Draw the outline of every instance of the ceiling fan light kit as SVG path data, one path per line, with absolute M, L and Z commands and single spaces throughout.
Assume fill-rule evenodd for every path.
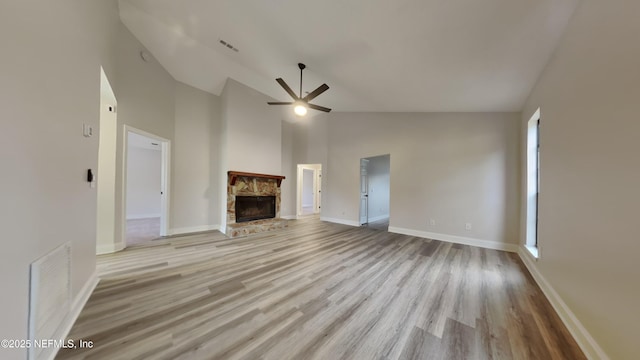
M 294 91 L 290 88 L 282 78 L 275 79 L 293 99 L 293 102 L 268 102 L 269 105 L 294 105 L 294 112 L 299 116 L 304 116 L 307 112 L 308 108 L 326 112 L 330 112 L 332 109 L 317 105 L 311 104 L 308 102 L 329 89 L 329 85 L 323 84 L 308 94 L 304 97 L 302 97 L 302 72 L 306 67 L 303 63 L 299 63 L 298 66 L 300 70 L 300 86 L 299 95 L 296 95 Z
M 295 115 L 302 116 L 306 115 L 307 111 L 307 109 L 305 105 L 298 103 L 294 108 Z

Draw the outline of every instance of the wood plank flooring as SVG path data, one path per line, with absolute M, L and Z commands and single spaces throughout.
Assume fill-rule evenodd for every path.
M 62 349 L 56 359 L 570 359 L 586 358 L 515 254 L 395 234 L 364 228 L 356 228 L 309 219 L 292 221 L 289 228 L 242 238 L 229 239 L 218 232 L 156 241 L 97 259 L 101 280 L 71 331 L 69 338 L 91 340 L 96 344 L 92 349 Z
M 127 229 L 126 230 L 126 242 L 127 246 L 141 244 L 156 239 L 160 237 L 160 217 L 155 218 L 129 219 L 126 222 Z
M 389 223 L 389 218 L 373 222 L 370 222 L 367 224 L 365 226 L 371 229 L 384 231 L 388 231 Z

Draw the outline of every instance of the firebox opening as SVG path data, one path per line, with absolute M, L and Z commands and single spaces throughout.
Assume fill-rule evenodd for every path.
M 236 219 L 236 223 L 262 219 L 275 218 L 276 212 L 276 196 L 236 196 L 235 209 Z

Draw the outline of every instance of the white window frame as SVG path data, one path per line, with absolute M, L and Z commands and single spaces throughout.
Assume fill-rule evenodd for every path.
M 528 122 L 527 133 L 527 164 L 526 187 L 526 239 L 525 246 L 537 260 L 540 256 L 540 246 L 538 236 L 538 212 L 540 188 L 540 155 L 540 147 L 539 138 L 541 113 L 539 107 Z

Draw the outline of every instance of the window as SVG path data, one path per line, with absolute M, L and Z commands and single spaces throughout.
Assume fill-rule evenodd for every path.
M 528 122 L 527 133 L 527 188 L 526 231 L 526 248 L 531 252 L 534 257 L 538 258 L 539 254 L 538 241 L 538 208 L 540 184 L 540 109 L 538 109 Z

